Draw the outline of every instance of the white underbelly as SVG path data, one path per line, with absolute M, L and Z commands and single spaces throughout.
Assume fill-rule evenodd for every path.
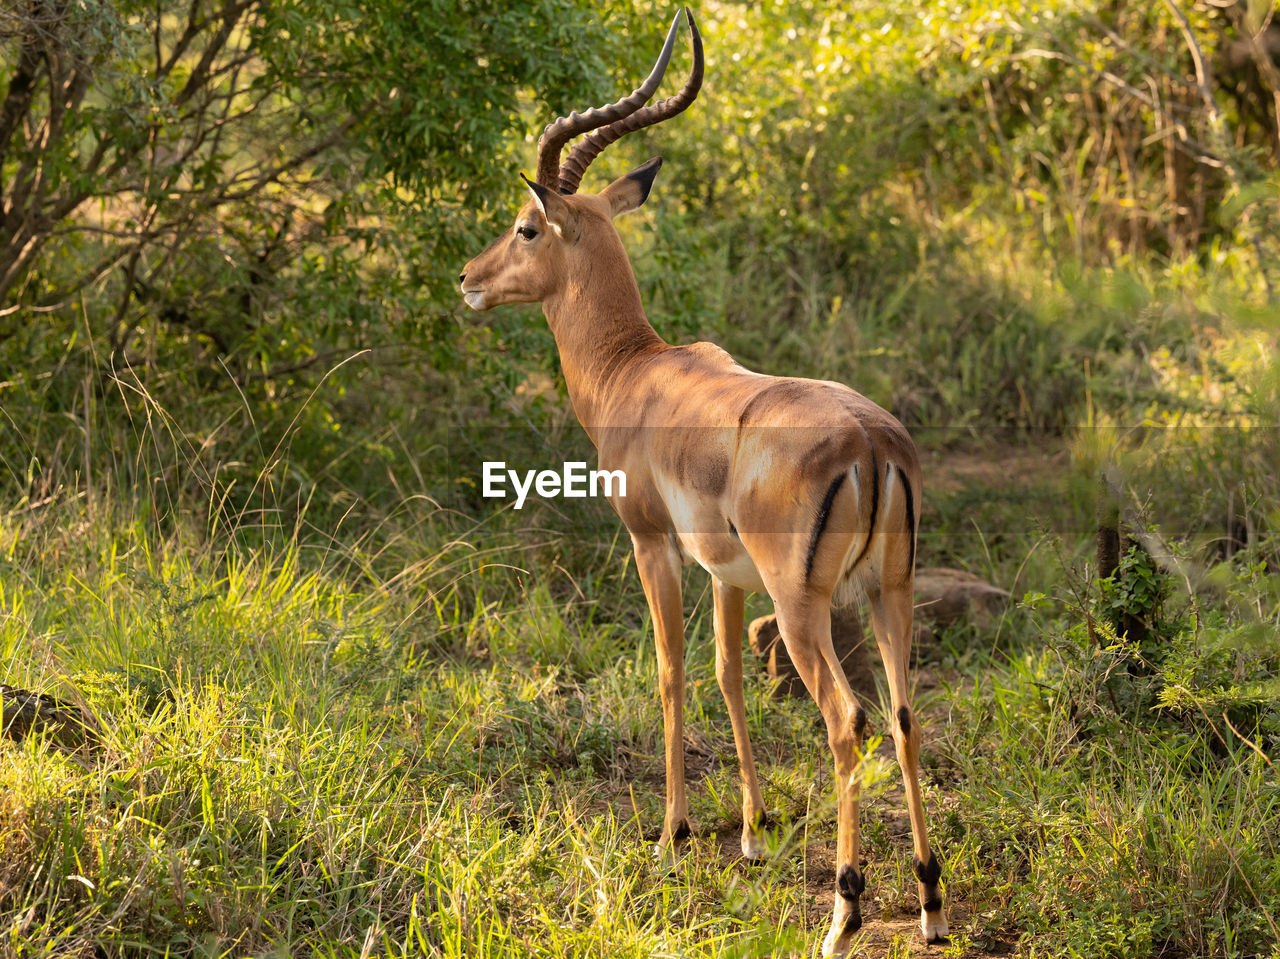
M 693 561 L 717 579 L 725 583 L 750 591 L 764 593 L 766 589 L 756 565 L 741 545 L 729 558 L 725 558 L 722 551 L 717 551 L 717 561 L 710 560 L 706 554 L 711 551 L 698 549 L 699 544 L 681 537 L 680 548 L 681 557 L 684 562 Z
M 758 592 L 766 591 L 758 570 L 737 536 L 729 531 L 730 525 L 715 498 L 704 498 L 683 489 L 677 484 L 659 480 L 663 498 L 671 517 L 681 561 L 686 564 L 693 561 L 721 581 L 746 590 Z M 712 529 L 719 526 L 726 530 L 722 533 L 690 532 Z
M 722 582 L 750 591 L 764 593 L 766 590 L 757 568 L 744 551 L 740 556 L 726 564 L 699 564 L 710 573 Z

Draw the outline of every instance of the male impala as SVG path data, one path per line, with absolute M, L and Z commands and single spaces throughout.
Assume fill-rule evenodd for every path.
M 581 177 L 596 155 L 621 135 L 675 116 L 693 101 L 702 83 L 702 39 L 686 7 L 695 60 L 689 80 L 677 95 L 646 107 L 669 62 L 679 22 L 677 13 L 656 66 L 640 88 L 616 103 L 555 120 L 539 140 L 537 177 L 513 227 L 467 265 L 460 279 L 466 304 L 481 311 L 506 303 L 541 302 L 554 335 L 575 414 L 598 449 L 600 469 L 626 471 L 626 495 L 609 497 L 629 532 L 654 623 L 664 718 L 667 796 L 660 848 L 673 852 L 690 833 L 683 764 L 683 615 L 679 566 L 695 561 L 712 575 L 718 680 L 729 708 L 739 761 L 743 796 L 742 852 L 753 859 L 763 855 L 766 811 L 755 771 L 743 702 L 741 659 L 745 590 L 766 591 L 773 600 L 786 649 L 822 713 L 835 762 L 838 795 L 837 900 L 823 955 L 846 955 L 861 921 L 858 901 L 865 884 L 859 865 L 859 759 L 866 718 L 833 651 L 829 617 L 831 605 L 865 592 L 889 684 L 897 756 L 904 773 L 925 939 L 938 942 L 948 933 L 939 889 L 940 867 L 928 843 L 917 766 L 921 731 L 910 706 L 907 678 L 921 473 L 913 444 L 904 428 L 887 412 L 842 384 L 753 373 L 710 342 L 677 347 L 664 342 L 645 318 L 635 279 L 611 219 L 644 203 L 662 161 L 655 157 L 595 195 L 575 194 Z M 587 133 L 561 165 L 561 150 L 572 137 Z

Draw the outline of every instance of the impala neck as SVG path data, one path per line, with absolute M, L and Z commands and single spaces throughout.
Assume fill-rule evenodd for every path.
M 595 443 L 597 427 L 611 423 L 618 405 L 628 403 L 629 368 L 637 360 L 665 344 L 645 317 L 636 280 L 620 243 L 615 250 L 593 251 L 590 265 L 572 275 L 564 288 L 544 300 L 544 312 L 555 339 L 571 402 L 581 424 Z

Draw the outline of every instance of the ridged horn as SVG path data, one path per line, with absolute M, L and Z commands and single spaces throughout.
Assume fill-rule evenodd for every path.
M 628 96 L 613 103 L 581 113 L 572 112 L 566 117 L 560 117 L 546 127 L 539 140 L 536 182 L 562 193 L 574 193 L 588 164 L 606 146 L 628 132 L 658 122 L 685 109 L 695 96 L 701 83 L 703 65 L 701 40 L 691 13 L 687 7 L 683 9 L 693 32 L 695 64 L 690 80 L 678 95 L 642 110 L 660 84 L 671 57 L 680 17 L 679 11 L 675 16 L 658 59 L 645 81 Z M 572 137 L 598 130 L 589 140 L 600 141 L 590 148 L 585 141 L 574 148 L 563 167 L 560 163 L 560 153 Z M 682 98 L 683 102 L 669 107 Z
M 693 65 L 685 86 L 673 96 L 638 110 L 591 132 L 573 147 L 559 171 L 559 189 L 562 194 L 575 193 L 588 166 L 608 146 L 626 134 L 664 121 L 682 112 L 694 101 L 701 86 L 704 70 L 702 39 L 691 11 L 686 7 L 684 11 L 690 28 L 693 50 Z M 672 40 L 669 34 L 668 47 Z

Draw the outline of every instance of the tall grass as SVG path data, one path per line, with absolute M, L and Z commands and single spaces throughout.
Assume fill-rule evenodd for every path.
M 670 873 L 650 855 L 663 810 L 661 716 L 647 615 L 624 536 L 606 509 L 500 508 L 475 494 L 478 458 L 489 450 L 533 466 L 582 442 L 536 360 L 503 366 L 517 383 L 492 395 L 455 383 L 462 411 L 441 424 L 416 370 L 358 356 L 312 389 L 270 399 L 229 390 L 193 395 L 184 382 L 113 368 L 91 352 L 69 352 L 57 378 L 34 370 L 4 383 L 0 541 L 0 680 L 77 701 L 98 718 L 100 745 L 70 754 L 41 737 L 0 745 L 0 950 L 20 955 L 812 955 L 829 915 L 834 814 L 826 738 L 808 701 L 772 702 L 758 673 L 748 679 L 748 716 L 770 808 L 778 813 L 778 857 L 763 867 L 739 863 L 737 773 L 730 725 L 715 680 L 705 577 L 686 576 L 688 761 L 697 831 L 688 857 Z M 704 283 L 647 280 L 657 324 L 668 307 L 760 369 L 843 379 L 901 413 L 922 441 L 928 475 L 920 562 L 967 566 L 1033 599 L 988 629 L 957 628 L 921 651 L 927 801 L 950 895 L 955 941 L 946 955 L 1274 955 L 1280 824 L 1272 749 L 1275 655 L 1248 638 L 1276 632 L 1274 477 L 1263 438 L 1274 437 L 1274 331 L 1266 310 L 1234 319 L 1241 297 L 1209 275 L 1047 272 L 1011 253 L 889 264 L 876 283 L 796 252 L 782 272 L 709 238 L 711 255 L 749 257 Z M 1107 463 L 1124 468 L 1134 515 L 1163 520 L 1205 574 L 1170 600 L 1161 649 L 1134 648 L 1104 622 L 1109 594 L 1089 569 L 1097 471 Z M 866 954 L 905 955 L 917 906 L 881 695 L 873 704 L 864 810 Z M 676 245 L 670 266 L 707 252 Z M 956 467 L 962 456 L 985 465 L 975 479 Z
M 737 794 L 731 730 L 716 688 L 704 603 L 694 615 L 687 658 L 694 815 L 702 827 L 680 869 L 669 874 L 649 852 L 661 815 L 661 724 L 654 657 L 643 624 L 593 628 L 580 607 L 553 599 L 548 584 L 475 588 L 474 603 L 433 602 L 405 627 L 413 594 L 436 583 L 429 571 L 414 583 L 353 584 L 293 547 L 209 560 L 205 549 L 100 515 L 74 554 L 22 554 L 69 519 L 52 512 L 6 529 L 5 555 L 31 564 L 23 577 L 6 568 L 0 651 L 4 680 L 77 697 L 99 718 L 100 746 L 68 755 L 38 737 L 0 748 L 0 907 L 7 950 L 21 955 L 110 954 L 555 955 L 808 955 L 822 928 L 833 826 L 823 736 L 808 702 L 769 703 L 762 681 L 749 681 L 749 718 L 771 807 L 780 814 L 780 858 L 761 868 L 736 862 Z M 1105 670 L 1069 614 L 1046 609 L 1042 649 L 972 656 L 943 693 L 918 698 L 928 720 L 928 798 L 958 933 L 951 955 L 1009 948 L 1040 955 L 1267 955 L 1280 883 L 1280 799 L 1274 767 L 1238 737 L 1212 743 L 1201 728 L 1109 710 Z M 872 743 L 864 818 L 872 917 L 911 919 L 914 896 L 891 759 Z
M 754 927 L 723 905 L 716 888 L 805 920 L 803 882 L 778 898 L 749 890 L 778 880 L 724 868 L 710 839 L 684 875 L 666 876 L 641 838 L 660 813 L 661 717 L 654 695 L 656 667 L 640 614 L 599 616 L 600 600 L 643 608 L 616 543 L 596 577 L 576 582 L 554 560 L 566 543 L 553 528 L 533 537 L 509 512 L 479 523 L 416 492 L 388 514 L 325 530 L 334 510 L 314 507 L 289 477 L 290 429 L 252 438 L 268 454 L 248 496 L 232 497 L 237 464 L 208 462 L 188 426 L 140 391 L 147 416 L 133 419 L 130 459 L 102 452 L 94 496 L 75 495 L 83 477 L 70 466 L 39 496 L 6 511 L 0 530 L 0 678 L 77 701 L 98 718 L 100 744 L 69 756 L 39 737 L 0 747 L 0 913 L 6 950 L 28 956 L 85 952 L 205 954 L 652 954 L 666 950 L 722 954 Z M 715 686 L 705 643 L 691 647 L 691 686 L 702 694 Z M 817 739 L 809 721 L 784 710 L 779 721 L 807 746 Z M 150 458 L 169 467 L 159 482 L 138 488 L 132 473 Z M 733 753 L 719 705 L 698 714 L 721 732 L 715 754 Z M 737 805 L 724 782 L 709 821 Z

